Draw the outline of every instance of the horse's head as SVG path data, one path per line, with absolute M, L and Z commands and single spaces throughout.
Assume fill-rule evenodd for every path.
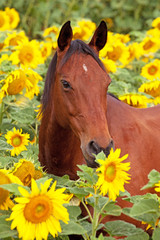
M 88 166 L 96 167 L 94 154 L 98 154 L 102 150 L 107 156 L 109 153 L 111 148 L 113 148 L 113 141 L 109 133 L 106 115 L 107 107 L 107 102 L 106 100 L 108 87 L 111 81 L 110 78 L 106 72 L 104 67 L 98 56 L 98 52 L 104 47 L 107 39 L 107 28 L 105 23 L 103 20 L 96 30 L 93 37 L 88 45 L 79 40 L 72 41 L 72 29 L 69 22 L 65 23 L 62 28 L 58 39 L 57 60 L 55 75 L 53 94 L 54 109 L 56 120 L 61 127 L 66 128 L 70 128 L 80 140 L 83 154 Z

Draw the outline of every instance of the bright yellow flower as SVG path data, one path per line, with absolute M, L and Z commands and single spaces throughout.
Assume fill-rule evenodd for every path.
M 152 37 L 159 39 L 160 37 L 160 29 L 156 28 L 152 29 L 151 29 L 147 31 L 147 36 Z
M 27 133 L 22 134 L 24 133 L 22 133 L 22 129 L 19 130 L 18 128 L 17 131 L 15 127 L 14 126 L 13 131 L 8 131 L 6 135 L 5 136 L 6 140 L 7 138 L 7 143 L 11 145 L 12 147 L 13 145 L 13 149 L 9 151 L 11 151 L 11 156 L 19 155 L 22 151 L 27 150 L 26 146 L 27 146 L 29 142 L 29 137 L 31 136 Z
M 117 40 L 117 41 L 112 44 L 113 45 L 108 45 L 106 56 L 106 58 L 107 58 L 115 62 L 116 62 L 117 65 L 125 66 L 128 62 L 129 54 L 128 48 L 121 42 Z
M 149 80 L 155 80 L 160 79 L 160 61 L 159 59 L 155 59 L 154 61 L 147 64 L 143 67 L 142 66 L 141 75 Z
M 11 9 L 7 7 L 5 9 L 6 14 L 9 16 L 9 20 L 10 28 L 12 29 L 16 28 L 20 21 L 19 13 L 13 8 Z
M 129 174 L 127 172 L 130 168 L 130 163 L 122 163 L 128 156 L 128 154 L 127 154 L 120 158 L 121 149 L 116 149 L 114 153 L 113 149 L 112 148 L 109 155 L 105 160 L 99 159 L 97 161 L 100 165 L 99 169 L 98 167 L 96 171 L 97 173 L 98 171 L 98 177 L 99 177 L 96 185 L 100 190 L 102 195 L 104 195 L 108 194 L 109 199 L 115 201 L 117 196 L 118 196 L 120 191 L 125 192 L 124 185 L 126 182 L 127 184 L 129 179 L 130 180 Z
M 9 33 L 8 32 L 7 37 L 4 41 L 5 46 L 18 46 L 20 42 L 23 42 L 24 40 L 28 40 L 28 37 L 26 36 L 24 31 L 16 32 L 18 31 L 14 31 L 11 33 Z
M 56 186 L 56 182 L 54 182 L 49 190 L 48 189 L 51 183 L 52 179 L 48 179 L 43 185 L 42 183 L 39 189 L 35 181 L 32 178 L 31 187 L 31 193 L 24 189 L 19 187 L 19 190 L 22 196 L 14 199 L 18 203 L 13 207 L 11 215 L 8 220 L 13 220 L 11 225 L 11 229 L 17 228 L 19 234 L 19 238 L 22 238 L 22 240 L 29 240 L 27 239 L 34 240 L 35 238 L 38 240 L 47 239 L 49 233 L 55 238 L 58 234 L 58 232 L 61 232 L 60 220 L 67 224 L 69 220 L 69 215 L 66 208 L 62 205 L 68 202 L 65 199 L 65 193 L 64 195 L 65 188 L 55 190 Z
M 152 27 L 158 28 L 160 31 L 160 17 L 157 17 L 157 18 L 153 20 L 152 25 Z
M 52 26 L 50 27 L 45 29 L 43 33 L 43 36 L 46 37 L 51 34 L 54 34 L 56 37 L 58 35 L 59 31 L 58 27 L 54 26 Z M 48 38 L 47 37 L 47 39 L 48 39 Z
M 126 43 L 130 41 L 130 37 L 129 34 L 121 34 L 117 33 L 113 36 L 118 40 L 119 40 L 123 43 Z
M 9 30 L 10 28 L 10 21 L 9 16 L 6 14 L 7 13 L 1 10 L 0 11 L 0 31 Z
M 144 56 L 146 54 L 150 54 L 154 53 L 158 50 L 160 46 L 159 39 L 147 36 L 146 36 L 140 44 L 140 48 L 141 46 L 143 51 Z
M 101 59 L 105 67 L 107 72 L 109 73 L 110 72 L 114 72 L 112 73 L 116 72 L 117 68 L 115 62 L 110 59 L 106 58 L 105 59 Z
M 27 78 L 27 79 L 30 84 L 26 85 L 26 91 L 25 96 L 29 98 L 30 99 L 32 99 L 34 96 L 35 95 L 37 96 L 38 95 L 40 91 L 40 87 L 38 86 L 38 82 L 41 81 L 42 81 L 42 77 L 36 72 L 30 69 L 29 69 L 25 70 L 25 71 Z
M 96 28 L 96 24 L 90 20 L 85 19 L 81 19 L 83 20 L 77 22 L 77 27 L 76 25 L 73 29 L 73 39 L 79 39 L 85 41 L 87 41 L 92 35 Z
M 42 112 L 42 104 L 41 104 L 36 107 L 39 108 L 34 111 L 37 112 L 38 112 L 37 117 L 38 120 L 41 121 L 43 115 Z
M 160 192 L 160 181 L 156 184 L 155 185 L 155 190 L 156 192 Z
M 128 60 L 128 63 L 134 60 L 135 58 L 138 59 L 143 55 L 143 53 L 142 49 L 137 42 L 132 42 L 134 43 L 129 44 L 127 48 L 128 48 L 129 56 L 127 60 Z
M 3 210 L 8 210 L 8 208 L 12 208 L 14 205 L 14 204 L 10 198 L 9 195 L 9 191 L 2 188 L 0 188 L 0 209 Z M 5 184 L 15 183 L 20 184 L 22 185 L 21 181 L 16 177 L 14 176 L 7 170 L 0 169 L 0 185 Z
M 11 54 L 10 59 L 14 65 L 15 63 L 16 65 L 20 63 L 21 64 L 25 67 L 29 67 L 33 68 L 33 69 L 37 67 L 39 63 L 40 64 L 43 63 L 43 59 L 41 55 L 41 53 L 39 47 L 39 43 L 35 40 L 30 41 L 26 40 L 25 40 L 19 44 L 19 45 L 15 47 L 15 51 Z
M 51 55 L 52 49 L 52 43 L 50 42 L 41 42 L 40 45 L 40 49 L 43 60 L 45 62 L 47 58 Z
M 35 169 L 34 165 L 31 161 L 24 159 L 20 159 L 19 162 L 14 164 L 14 168 L 12 172 L 12 174 L 18 177 L 24 185 L 25 186 L 30 186 L 31 182 L 31 179 L 34 178 L 35 173 Z
M 119 97 L 119 99 L 127 104 L 133 106 L 133 107 L 142 108 L 146 108 L 147 106 L 148 101 L 149 103 L 149 99 L 145 96 L 138 94 L 126 94 L 124 95 Z
M 7 77 L 7 78 L 0 81 L 3 83 L 4 83 L 1 89 L 0 90 L 0 99 L 2 99 L 7 95 L 15 95 L 21 93 L 21 92 L 24 88 L 30 86 L 28 85 L 32 85 L 31 84 L 27 79 L 24 71 L 20 69 L 18 70 L 12 71 Z
M 142 84 L 138 90 L 139 92 L 143 92 L 148 94 L 154 97 L 158 97 L 159 96 L 160 98 L 160 81 L 156 80 L 154 81 L 147 82 L 143 84 Z

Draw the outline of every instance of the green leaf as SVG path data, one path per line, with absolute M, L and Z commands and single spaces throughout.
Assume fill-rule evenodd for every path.
M 103 214 L 103 215 L 107 215 L 120 216 L 122 212 L 122 210 L 120 206 L 117 205 L 116 206 L 114 202 L 109 202 L 104 209 Z
M 32 108 L 28 108 L 20 109 L 14 108 L 13 110 L 12 108 L 11 115 L 12 119 L 18 122 L 18 123 L 25 124 L 32 124 L 34 121 L 34 109 Z
M 75 222 L 75 220 L 73 221 L 74 220 L 70 220 L 68 224 L 63 223 L 63 222 L 61 223 L 62 229 L 62 233 L 59 235 L 69 235 L 73 234 L 80 235 L 87 233 L 87 230 L 80 225 L 80 224 Z
M 0 239 L 4 239 L 8 237 L 12 237 L 17 235 L 17 231 L 13 230 L 12 230 L 9 228 L 11 227 L 6 224 L 1 224 L 0 222 Z
M 19 184 L 13 183 L 9 183 L 11 184 L 5 184 L 1 185 L 1 188 L 5 189 L 14 194 L 17 196 L 18 195 L 19 197 L 20 194 L 18 188 L 18 187 L 22 187 L 26 189 L 28 191 L 30 191 L 30 188 L 26 186 L 23 186 Z
M 79 206 L 66 206 L 67 209 L 69 214 L 69 218 L 72 220 L 78 219 L 76 218 L 81 214 L 81 210 Z
M 17 235 L 17 231 L 13 230 L 10 229 L 11 222 L 10 221 L 6 221 L 6 218 L 10 217 L 9 216 L 9 214 L 3 214 L 5 215 L 0 215 L 0 239 L 3 239 L 8 237 L 12 237 Z
M 149 188 L 154 187 L 154 185 L 160 181 L 160 173 L 154 169 L 148 174 L 148 176 L 149 182 L 143 187 L 140 189 L 143 190 Z
M 159 207 L 159 202 L 154 199 L 142 199 L 142 200 L 134 204 L 132 208 L 131 207 L 130 216 L 131 216 L 136 219 L 142 221 L 146 222 L 152 225 L 153 226 L 155 225 L 156 221 L 159 217 L 160 216 Z
M 160 239 L 160 228 L 155 228 L 153 232 L 152 239 L 152 240 L 156 240 Z
M 144 231 L 142 229 L 138 228 L 136 228 L 136 226 L 132 224 L 125 222 L 126 221 L 116 220 L 118 221 L 113 221 L 105 223 L 105 231 L 106 231 L 110 234 L 108 235 L 115 236 L 132 236 L 137 235 L 135 236 L 139 235 L 138 236 L 142 234 L 143 232 L 146 237 L 143 239 L 147 240 L 148 239 L 147 237 L 148 235 L 144 233 Z M 137 238 L 138 240 L 140 239 L 138 238 Z
M 4 150 L 2 151 L 11 150 L 14 148 L 12 146 L 8 144 L 5 140 L 1 139 L 0 140 L 0 151 Z
M 89 167 L 86 165 L 78 165 L 78 166 L 81 170 L 82 171 L 77 171 L 77 175 L 81 178 L 80 179 L 86 182 L 92 186 L 97 182 L 97 178 L 98 178 L 96 173 L 95 172 L 93 168 Z

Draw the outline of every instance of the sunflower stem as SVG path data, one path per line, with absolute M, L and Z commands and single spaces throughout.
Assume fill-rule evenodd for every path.
M 4 104 L 2 100 L 2 103 L 0 105 L 0 134 L 2 130 L 2 123 L 4 110 Z
M 91 221 L 92 223 L 93 219 L 90 212 L 83 199 L 82 198 L 82 203 L 86 210 L 88 214 Z
M 98 225 L 99 215 L 100 215 L 97 210 L 98 208 L 98 206 L 99 196 L 95 196 L 94 209 L 93 215 L 92 228 L 92 236 L 93 238 L 96 237 L 96 233 Z M 95 193 L 96 195 L 96 192 Z

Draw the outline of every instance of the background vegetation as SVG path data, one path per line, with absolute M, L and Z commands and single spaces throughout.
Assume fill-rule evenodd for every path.
M 97 24 L 103 19 L 111 18 L 112 20 L 108 20 L 109 24 L 109 29 L 115 32 L 123 33 L 127 33 L 134 30 L 145 30 L 149 27 L 151 23 L 154 18 L 159 17 L 160 13 L 160 4 L 159 0 L 135 0 L 134 2 L 131 0 L 96 0 L 92 1 L 86 0 L 29 0 L 25 1 L 21 0 L 0 0 L 0 8 L 3 9 L 7 6 L 11 8 L 13 7 L 19 12 L 21 20 L 20 28 L 24 29 L 28 36 L 35 37 L 39 32 L 52 25 L 61 24 L 68 20 L 75 21 L 82 18 L 88 18 Z

